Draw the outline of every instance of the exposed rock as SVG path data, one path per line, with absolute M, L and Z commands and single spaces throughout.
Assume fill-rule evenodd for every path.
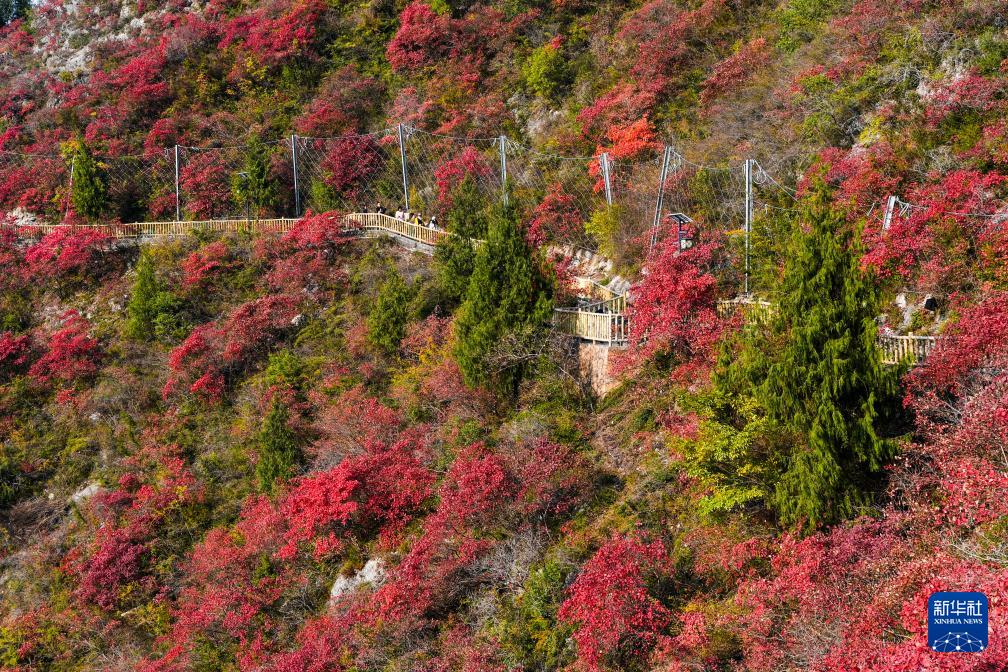
M 363 568 L 352 577 L 341 576 L 336 579 L 330 591 L 330 599 L 335 600 L 366 583 L 374 587 L 380 586 L 386 578 L 386 570 L 384 561 L 380 559 L 369 559 Z
M 100 484 L 96 483 L 91 483 L 74 494 L 69 500 L 74 504 L 79 504 L 99 493 L 102 489 Z

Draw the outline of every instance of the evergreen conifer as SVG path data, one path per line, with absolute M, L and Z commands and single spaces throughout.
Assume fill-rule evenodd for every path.
M 519 367 L 511 367 L 499 372 L 492 372 L 487 365 L 487 357 L 505 334 L 525 328 L 548 324 L 552 311 L 552 299 L 549 285 L 541 275 L 519 226 L 518 212 L 514 205 L 500 204 L 491 218 L 486 240 L 477 253 L 473 274 L 455 324 L 457 339 L 455 354 L 466 383 L 471 386 L 490 385 L 504 392 L 515 392 L 522 373 Z
M 297 437 L 289 425 L 289 411 L 282 402 L 274 398 L 261 428 L 258 440 L 259 452 L 256 472 L 260 491 L 270 495 L 274 493 L 278 482 L 287 481 L 293 474 L 294 468 L 300 459 L 300 453 Z
M 108 193 L 107 178 L 103 170 L 82 138 L 78 137 L 70 144 L 68 153 L 72 169 L 71 201 L 76 213 L 92 222 L 96 221 L 108 210 Z
M 851 516 L 870 501 L 871 489 L 897 448 L 895 441 L 882 435 L 896 402 L 898 371 L 883 366 L 877 340 L 878 293 L 871 278 L 861 269 L 857 245 L 842 214 L 828 208 L 824 195 L 815 196 L 805 218 L 807 230 L 798 227 L 794 233 L 780 283 L 778 310 L 766 330 L 752 330 L 745 336 L 742 354 L 716 381 L 722 388 L 736 382 L 747 388 L 736 393 L 751 394 L 787 440 L 773 442 L 778 446 L 790 446 L 785 456 L 772 456 L 780 471 L 772 476 L 768 499 L 784 523 L 811 528 Z

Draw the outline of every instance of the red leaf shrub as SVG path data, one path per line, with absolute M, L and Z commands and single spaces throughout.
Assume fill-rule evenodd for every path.
M 699 244 L 680 252 L 678 238 L 671 236 L 660 241 L 648 260 L 646 276 L 630 291 L 632 299 L 627 310 L 630 346 L 621 368 L 636 367 L 660 353 L 672 354 L 675 359 L 674 377 L 683 380 L 707 369 L 713 361 L 714 349 L 727 325 L 716 313 L 717 280 L 708 270 L 720 249 L 716 243 Z
M 63 327 L 52 334 L 49 340 L 47 350 L 30 368 L 28 374 L 38 383 L 45 384 L 53 380 L 71 381 L 77 378 L 94 374 L 97 370 L 98 342 L 87 335 L 90 326 L 87 321 L 75 311 L 69 311 L 62 316 Z
M 325 155 L 321 163 L 323 171 L 323 182 L 340 198 L 349 204 L 359 202 L 365 197 L 370 196 L 368 189 L 370 183 L 385 166 L 385 158 L 382 148 L 372 135 L 345 135 L 325 143 Z
M 478 185 L 493 176 L 493 170 L 490 164 L 475 146 L 467 146 L 452 158 L 446 160 L 436 167 L 434 171 L 434 176 L 437 182 L 438 200 L 444 210 L 450 209 L 454 191 L 463 181 L 466 177 L 470 177 Z
M 169 376 L 163 392 L 165 398 L 181 386 L 185 386 L 190 394 L 203 393 L 215 401 L 223 393 L 225 379 L 261 358 L 266 352 L 291 326 L 293 318 L 297 315 L 301 301 L 297 297 L 289 295 L 267 295 L 241 305 L 222 320 L 198 326 L 181 344 L 172 350 L 168 358 Z
M 566 243 L 584 234 L 584 218 L 573 196 L 565 191 L 562 184 L 558 182 L 551 185 L 546 195 L 532 213 L 532 219 L 525 237 L 531 246 L 538 247 L 552 243 Z
M 428 4 L 419 0 L 415 0 L 404 8 L 399 18 L 399 29 L 388 45 L 386 55 L 393 69 L 399 71 L 412 71 L 431 65 L 449 53 L 453 37 L 453 23 L 450 18 L 435 13 Z
M 357 132 L 364 128 L 379 109 L 384 92 L 382 83 L 371 77 L 360 74 L 355 65 L 348 65 L 327 76 L 320 86 L 315 98 L 309 103 L 304 112 L 295 123 L 296 130 L 300 133 L 312 136 L 330 137 L 349 132 Z
M 296 58 L 316 59 L 318 55 L 315 50 L 315 38 L 320 19 L 327 7 L 323 0 L 298 0 L 294 3 L 270 1 L 247 13 L 241 14 L 225 25 L 219 46 L 222 50 L 239 43 L 242 49 L 254 55 L 260 64 L 274 66 Z
M 202 288 L 211 280 L 219 276 L 221 272 L 225 271 L 232 265 L 231 254 L 225 241 L 216 241 L 205 245 L 198 250 L 191 253 L 181 264 L 183 275 L 182 285 L 187 289 Z
M 703 83 L 700 98 L 701 105 L 708 106 L 714 100 L 743 85 L 752 77 L 755 72 L 767 63 L 771 55 L 765 37 L 758 37 L 739 47 L 738 52 L 718 64 L 713 70 L 711 74 Z
M 110 242 L 109 236 L 100 230 L 89 228 L 59 227 L 28 248 L 24 253 L 26 279 L 32 282 L 43 280 L 57 280 L 72 276 L 79 276 L 96 270 L 100 254 Z
M 144 560 L 158 541 L 157 531 L 169 516 L 183 507 L 199 501 L 202 495 L 192 474 L 170 448 L 154 450 L 156 462 L 155 476 L 148 482 L 143 482 L 137 472 L 128 472 L 120 477 L 118 489 L 95 496 L 94 508 L 106 511 L 88 549 L 76 549 L 63 562 L 78 583 L 74 595 L 84 604 L 96 604 L 105 609 L 113 608 L 120 599 L 119 591 L 127 584 L 142 579 Z
M 604 669 L 609 656 L 621 655 L 642 658 L 661 640 L 673 617 L 673 613 L 653 595 L 655 582 L 662 577 L 667 562 L 665 547 L 659 542 L 648 543 L 615 536 L 604 544 L 584 566 L 572 585 L 558 612 L 559 621 L 576 626 L 574 634 L 579 660 L 585 669 L 594 672 Z
M 0 375 L 7 376 L 17 371 L 27 363 L 31 354 L 30 338 L 26 335 L 16 335 L 6 331 L 0 334 Z

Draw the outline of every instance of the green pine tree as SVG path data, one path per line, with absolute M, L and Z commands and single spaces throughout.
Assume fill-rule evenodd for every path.
M 371 344 L 388 354 L 396 353 L 405 334 L 410 315 L 410 303 L 413 297 L 413 292 L 396 270 L 392 269 L 388 276 L 379 288 L 377 299 L 367 318 L 368 339 Z
M 277 484 L 285 481 L 293 475 L 295 467 L 301 459 L 298 437 L 289 425 L 289 411 L 282 402 L 274 398 L 262 425 L 258 439 L 259 454 L 256 469 L 260 492 L 271 495 L 275 492 Z
M 487 358 L 501 338 L 511 332 L 547 324 L 553 310 L 550 284 L 541 275 L 520 228 L 518 212 L 514 206 L 500 205 L 491 219 L 486 241 L 477 254 L 473 274 L 455 324 L 457 339 L 455 354 L 467 385 L 488 385 L 505 392 L 514 392 L 523 373 L 517 365 L 495 373 L 488 367 Z
M 96 160 L 87 144 L 78 136 L 68 147 L 66 155 L 71 164 L 72 174 L 71 201 L 77 214 L 93 222 L 97 221 L 109 208 L 107 177 L 105 172 Z
M 745 336 L 741 354 L 715 379 L 719 387 L 752 396 L 786 440 L 772 443 L 787 454 L 763 458 L 777 463 L 777 472 L 766 477 L 770 484 L 767 498 L 784 524 L 804 526 L 806 530 L 851 516 L 868 502 L 886 463 L 893 458 L 897 447 L 895 440 L 883 436 L 883 429 L 893 418 L 896 402 L 898 371 L 883 366 L 877 344 L 878 294 L 871 277 L 861 269 L 857 246 L 842 215 L 828 207 L 824 193 L 815 197 L 804 218 L 808 231 L 795 230 L 780 283 L 779 310 L 766 330 L 752 330 Z
M 232 179 L 232 190 L 235 200 L 245 206 L 250 216 L 254 218 L 262 217 L 266 210 L 275 206 L 277 202 L 277 185 L 271 170 L 269 149 L 255 136 L 248 148 L 242 171 L 234 175 Z
M 464 299 L 475 264 L 476 250 L 472 240 L 485 238 L 488 225 L 488 217 L 485 205 L 474 182 L 470 177 L 466 177 L 453 194 L 453 206 L 448 215 L 448 230 L 458 235 L 443 238 L 437 245 L 434 255 L 435 277 L 443 297 L 449 304 L 448 308 L 458 305 Z
M 0 26 L 9 24 L 16 19 L 25 16 L 31 7 L 31 0 L 0 0 Z
M 161 291 L 155 274 L 153 262 L 147 250 L 142 250 L 136 266 L 136 278 L 133 284 L 130 300 L 127 309 L 127 320 L 125 328 L 125 333 L 128 338 L 135 340 L 148 340 L 154 335 L 155 321 L 158 315 L 158 295 Z

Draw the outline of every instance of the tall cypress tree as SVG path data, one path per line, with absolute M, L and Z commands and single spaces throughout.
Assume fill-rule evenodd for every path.
M 262 216 L 265 210 L 275 205 L 277 201 L 277 193 L 276 182 L 271 171 L 269 149 L 259 138 L 254 138 L 249 146 L 246 154 L 242 173 L 235 175 L 232 180 L 232 189 L 235 199 L 246 206 L 251 216 L 256 217 Z
M 501 205 L 497 207 L 490 221 L 486 242 L 479 249 L 464 303 L 460 307 L 455 324 L 457 339 L 455 354 L 466 383 L 471 386 L 488 385 L 507 393 L 515 392 L 522 375 L 520 368 L 514 367 L 495 373 L 487 367 L 487 357 L 503 336 L 512 331 L 548 323 L 552 312 L 552 298 L 549 283 L 541 275 L 519 226 L 519 216 L 515 206 Z
M 437 281 L 442 293 L 447 301 L 455 306 L 465 298 L 471 276 L 475 267 L 476 251 L 471 239 L 481 239 L 486 236 L 488 225 L 488 218 L 485 204 L 473 180 L 467 176 L 453 193 L 453 204 L 448 216 L 448 230 L 457 235 L 444 237 L 437 245 L 434 255 L 434 264 Z
M 260 491 L 270 495 L 274 493 L 278 482 L 284 482 L 292 476 L 301 456 L 297 436 L 289 425 L 289 412 L 283 401 L 273 398 L 259 434 L 259 455 L 256 470 Z
M 75 212 L 93 222 L 98 220 L 108 209 L 108 192 L 107 179 L 105 172 L 95 159 L 90 149 L 81 137 L 77 137 L 69 147 L 69 155 L 72 167 L 72 178 L 71 199 Z
M 153 262 L 147 250 L 142 250 L 136 266 L 136 278 L 133 284 L 130 300 L 127 306 L 127 320 L 125 330 L 127 337 L 136 340 L 146 340 L 151 338 L 154 333 L 155 320 L 158 314 L 157 301 L 160 290 L 155 273 Z
M 779 310 L 766 330 L 749 332 L 734 368 L 772 422 L 791 440 L 777 444 L 791 447 L 786 456 L 773 456 L 781 471 L 773 480 L 770 502 L 786 525 L 803 524 L 807 529 L 848 517 L 870 501 L 871 491 L 886 464 L 894 455 L 897 443 L 882 434 L 896 407 L 898 371 L 883 366 L 877 340 L 878 293 L 872 278 L 861 269 L 856 243 L 843 216 L 828 207 L 824 193 L 815 197 L 805 216 L 806 230 L 799 228 L 794 233 L 780 283 Z M 719 377 L 721 386 L 734 376 Z

